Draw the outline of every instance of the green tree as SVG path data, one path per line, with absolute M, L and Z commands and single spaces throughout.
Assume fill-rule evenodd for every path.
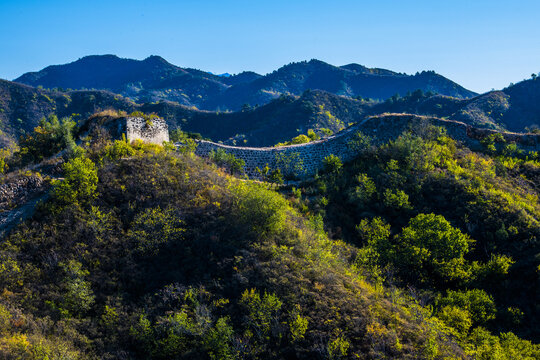
M 374 182 L 367 174 L 362 173 L 357 176 L 355 180 L 358 185 L 349 194 L 349 201 L 361 207 L 370 203 L 377 191 L 376 186 Z
M 310 139 L 311 141 L 315 141 L 320 139 L 320 136 L 314 131 L 315 130 L 309 129 L 307 133 L 307 135 Z
M 233 329 L 229 322 L 228 318 L 221 317 L 217 320 L 215 325 L 207 332 L 204 338 L 203 344 L 211 359 L 214 360 L 231 360 L 236 358 L 236 355 L 231 343 L 234 333 Z
M 42 118 L 39 124 L 32 133 L 25 137 L 22 137 L 19 143 L 21 160 L 23 164 L 42 161 L 45 158 L 49 157 L 62 150 L 67 148 L 70 156 L 76 151 L 76 146 L 72 134 L 75 127 L 75 122 L 69 117 L 64 118 L 60 121 L 56 115 L 50 115 L 48 119 Z
M 308 143 L 311 141 L 310 137 L 307 136 L 303 134 L 302 134 L 295 137 L 291 140 L 291 144 L 299 144 Z
M 466 263 L 464 257 L 473 241 L 468 235 L 455 228 L 441 215 L 429 214 L 420 214 L 410 220 L 408 226 L 403 229 L 398 241 L 398 247 L 396 261 L 404 275 L 412 279 L 416 278 L 425 283 L 433 282 L 438 285 L 448 282 L 454 282 L 467 279 L 470 275 L 469 268 Z
M 393 191 L 387 188 L 383 194 L 383 202 L 386 207 L 399 210 L 402 209 L 406 210 L 412 208 L 409 202 L 409 197 L 404 191 L 400 190 Z
M 457 291 L 449 290 L 446 296 L 437 300 L 437 305 L 443 308 L 446 306 L 453 306 L 469 312 L 474 325 L 483 325 L 490 320 L 494 319 L 496 314 L 496 309 L 494 301 L 492 297 L 484 291 L 479 289 L 471 289 L 473 290 L 461 291 Z
M 215 162 L 218 166 L 222 166 L 229 170 L 231 174 L 241 174 L 244 172 L 245 160 L 236 158 L 233 154 L 226 151 L 223 149 L 219 148 L 216 150 L 211 151 L 208 158 Z
M 270 331 L 273 324 L 277 324 L 279 310 L 281 309 L 282 303 L 278 297 L 274 294 L 264 293 L 262 297 L 254 288 L 250 290 L 245 290 L 241 298 L 240 303 L 246 310 L 247 314 L 247 325 L 254 330 L 260 341 L 267 339 L 270 335 Z

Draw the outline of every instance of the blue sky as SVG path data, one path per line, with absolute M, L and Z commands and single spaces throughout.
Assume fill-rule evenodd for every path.
M 264 74 L 290 62 L 316 58 L 338 66 L 354 62 L 373 67 L 380 67 L 408 73 L 424 70 L 434 70 L 472 90 L 479 92 L 502 88 L 540 71 L 540 1 L 525 0 L 503 1 L 495 0 L 409 1 L 405 0 L 341 1 L 298 0 L 204 1 L 142 1 L 138 0 L 122 1 L 54 1 L 0 0 L 0 77 L 11 80 L 25 72 L 39 70 L 47 65 L 67 63 L 89 54 L 115 54 L 122 57 L 142 59 L 150 55 L 160 55 L 175 65 L 197 68 L 218 73 L 251 70 Z

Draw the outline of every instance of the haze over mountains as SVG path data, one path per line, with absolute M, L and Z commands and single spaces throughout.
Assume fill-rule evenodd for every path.
M 357 64 L 351 64 L 339 67 L 316 60 L 288 64 L 273 72 L 264 76 L 251 72 L 245 72 L 231 76 L 218 76 L 208 72 L 175 66 L 158 56 L 151 56 L 141 61 L 129 59 L 123 59 L 113 55 L 88 56 L 68 64 L 50 66 L 38 72 L 27 73 L 14 80 L 32 86 L 41 86 L 45 88 L 96 89 L 108 90 L 131 98 L 140 102 L 150 102 L 160 100 L 176 101 L 180 104 L 207 110 L 239 110 L 243 104 L 263 105 L 283 94 L 299 95 L 307 89 L 315 89 L 327 91 L 339 95 L 379 99 L 383 100 L 397 93 L 402 95 L 418 89 L 460 98 L 468 98 L 477 94 L 431 71 L 408 75 L 381 69 L 370 69 Z

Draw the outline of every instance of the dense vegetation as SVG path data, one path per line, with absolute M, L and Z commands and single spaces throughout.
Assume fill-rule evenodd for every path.
M 324 216 L 329 233 L 359 247 L 356 259 L 358 266 L 367 266 L 376 280 L 384 284 L 402 287 L 413 287 L 422 301 L 432 306 L 436 315 L 455 330 L 460 338 L 466 339 L 486 329 L 495 333 L 512 331 L 537 343 L 540 338 L 538 318 L 538 237 L 539 233 L 538 174 L 540 167 L 536 153 L 524 153 L 511 144 L 496 144 L 493 138 L 484 141 L 486 154 L 479 154 L 460 147 L 439 128 L 418 126 L 396 140 L 380 146 L 374 146 L 364 137 L 359 138 L 364 150 L 356 160 L 335 172 L 325 174 L 296 192 L 300 208 L 307 213 L 315 212 Z
M 235 359 L 299 358 L 304 359 L 377 358 L 414 359 L 533 359 L 539 357 L 538 334 L 537 284 L 538 280 L 538 163 L 511 145 L 485 141 L 486 154 L 473 153 L 458 146 L 438 128 L 418 125 L 395 141 L 374 147 L 366 137 L 358 136 L 359 158 L 345 165 L 335 155 L 325 158 L 325 173 L 296 189 L 281 188 L 282 195 L 271 185 L 236 179 L 191 154 L 190 145 L 178 153 L 173 147 L 109 140 L 98 131 L 89 133 L 79 148 L 63 154 L 62 179 L 54 180 L 50 199 L 40 205 L 34 217 L 18 226 L 0 245 L 0 357 L 10 359 L 76 358 Z M 70 121 L 51 118 L 29 135 L 23 148 L 33 149 L 48 144 L 69 148 Z M 214 160 L 235 172 L 241 164 L 223 154 L 214 154 Z M 177 133 L 178 138 L 189 139 L 185 134 Z

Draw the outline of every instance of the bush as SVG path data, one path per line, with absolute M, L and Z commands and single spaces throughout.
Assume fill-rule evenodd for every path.
M 160 248 L 167 243 L 174 241 L 180 241 L 183 237 L 185 230 L 182 226 L 184 222 L 179 219 L 175 211 L 172 209 L 162 210 L 160 207 L 147 209 L 137 215 L 131 224 L 130 230 L 128 236 L 133 242 L 135 247 L 140 254 L 148 256 L 151 255 L 156 255 Z
M 33 133 L 25 137 L 21 138 L 19 143 L 20 149 L 18 156 L 20 157 L 21 165 L 25 165 L 32 162 L 39 162 L 55 154 L 64 149 L 69 148 L 70 154 L 76 151 L 73 136 L 73 131 L 75 127 L 75 122 L 69 117 L 64 118 L 59 122 L 57 115 L 50 115 L 48 119 L 42 118 L 38 127 L 34 129 Z
M 281 309 L 282 303 L 276 295 L 266 293 L 261 297 L 258 291 L 252 289 L 243 291 L 240 303 L 246 309 L 247 315 L 247 325 L 254 330 L 260 341 L 264 341 L 270 334 L 271 327 L 278 325 L 278 311 Z
M 95 199 L 98 179 L 97 170 L 95 165 L 89 158 L 80 157 L 68 161 L 68 162 L 63 165 L 64 175 L 64 181 L 56 181 L 56 186 L 54 190 L 54 196 L 57 201 L 62 204 L 67 205 L 80 203 L 85 204 Z
M 243 174 L 244 171 L 245 161 L 241 159 L 236 158 L 233 154 L 229 153 L 224 150 L 220 148 L 215 151 L 213 150 L 209 155 L 209 159 L 216 163 L 218 166 L 222 166 L 228 169 L 231 174 Z
M 331 154 L 330 154 L 323 159 L 323 166 L 325 171 L 329 173 L 338 173 L 342 167 L 343 165 L 342 161 L 341 160 L 338 156 Z
M 446 297 L 441 298 L 437 301 L 437 305 L 442 307 L 447 306 L 451 306 L 458 307 L 469 312 L 472 321 L 474 325 L 483 325 L 490 320 L 495 319 L 496 310 L 493 298 L 484 291 L 479 289 L 472 289 L 474 290 L 458 291 L 448 290 Z

